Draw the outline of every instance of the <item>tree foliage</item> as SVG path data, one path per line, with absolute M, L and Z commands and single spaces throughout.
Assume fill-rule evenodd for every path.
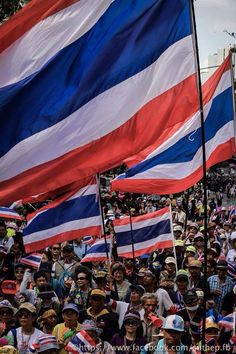
M 0 0 L 0 23 L 5 21 L 11 16 L 22 8 L 25 4 L 29 2 L 31 0 Z

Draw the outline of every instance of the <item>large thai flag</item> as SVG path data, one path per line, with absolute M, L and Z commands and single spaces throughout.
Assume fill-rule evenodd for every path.
M 132 226 L 132 232 L 131 230 L 130 217 L 114 221 L 114 228 L 116 236 L 117 248 L 118 256 L 128 258 L 133 258 L 132 245 L 132 235 L 133 233 L 133 238 L 135 257 L 151 252 L 158 249 L 173 247 L 174 243 L 171 222 L 171 213 L 169 208 L 164 208 L 158 211 L 131 218 Z
M 84 262 L 103 261 L 107 260 L 107 253 L 109 258 L 111 254 L 111 244 L 112 240 L 110 236 L 107 236 L 106 238 L 107 242 L 106 243 L 104 238 L 102 238 L 100 239 L 93 244 L 87 252 L 80 262 L 82 263 Z
M 140 154 L 133 157 L 128 162 L 132 164 L 143 158 L 143 161 L 131 167 L 123 174 L 117 177 L 112 183 L 112 189 L 115 190 L 154 194 L 152 193 L 164 194 L 175 193 L 183 191 L 197 183 L 203 176 L 203 170 L 201 128 L 200 114 L 197 110 L 189 120 L 182 125 L 175 133 L 170 136 L 166 136 L 164 140 L 159 139 L 156 144 L 151 146 Z M 231 71 L 231 64 L 230 55 L 227 58 L 214 74 L 203 86 L 204 115 L 205 123 L 205 142 L 206 150 L 207 168 L 232 157 L 235 152 L 235 131 L 233 93 Z
M 69 198 L 65 196 L 56 200 L 37 211 L 29 222 L 23 233 L 23 238 L 26 251 L 29 252 L 42 249 L 55 243 L 67 241 L 89 235 L 100 235 L 102 222 L 100 212 L 99 202 L 97 196 L 98 189 L 94 179 L 92 179 L 90 184 L 85 187 L 75 191 L 71 191 Z
M 125 159 L 155 142 L 159 135 L 173 133 L 196 110 L 198 102 L 196 87 L 190 0 L 46 0 L 33 0 L 0 28 L 0 113 L 1 117 L 0 172 L 0 200 L 3 204 L 34 195 L 46 192 L 113 167 Z
M 22 218 L 17 212 L 16 213 L 13 209 L 5 207 L 0 207 L 0 219 L 7 219 L 22 220 Z

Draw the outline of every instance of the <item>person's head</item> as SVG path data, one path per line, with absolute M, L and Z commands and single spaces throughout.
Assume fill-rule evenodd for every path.
M 142 273 L 144 273 L 143 278 L 143 286 L 146 287 L 146 286 L 150 286 L 154 285 L 155 281 L 155 275 L 149 270 L 147 270 Z
M 174 274 L 176 270 L 176 262 L 174 257 L 167 257 L 165 260 L 165 268 L 169 274 Z
M 45 283 L 47 284 L 41 284 L 38 288 L 39 294 L 38 292 L 38 297 L 45 303 L 50 303 L 52 302 L 52 298 L 55 297 L 55 294 L 52 287 L 49 283 Z
M 183 299 L 186 309 L 190 312 L 194 312 L 198 309 L 199 305 L 198 302 L 198 297 L 195 289 L 190 289 L 183 295 Z
M 83 290 L 88 288 L 90 284 L 90 278 L 87 276 L 89 275 L 83 272 L 81 272 L 76 275 L 76 283 L 78 287 L 79 288 Z
M 178 346 L 180 342 L 181 337 L 184 331 L 184 321 L 181 316 L 175 315 L 171 315 L 166 317 L 163 324 L 162 329 L 164 336 L 165 344 L 166 344 L 168 348 L 173 348 Z
M 37 353 L 44 354 L 55 354 L 59 353 L 59 346 L 56 337 L 51 335 L 45 334 L 44 334 L 38 338 L 38 340 L 39 344 L 37 349 Z
M 146 293 L 142 296 L 141 301 L 141 302 L 145 312 L 145 314 L 146 318 L 149 314 L 154 313 L 157 311 L 158 305 L 158 300 L 157 296 L 153 293 Z
M 56 312 L 52 309 L 45 311 L 41 317 L 40 316 L 39 322 L 41 322 L 43 326 L 45 326 L 47 328 L 54 328 L 57 323 L 57 316 Z
M 133 334 L 135 333 L 137 338 L 140 338 L 143 334 L 143 329 L 141 323 L 140 316 L 139 312 L 134 310 L 130 310 L 125 314 L 121 330 L 121 334 L 125 335 L 126 334 L 128 333 Z
M 206 320 L 206 324 L 205 335 L 206 339 L 208 342 L 208 344 L 210 340 L 212 342 L 210 342 L 213 346 L 216 343 L 219 337 L 220 332 L 219 327 L 220 326 L 211 319 L 213 318 L 207 318 Z
M 102 334 L 103 330 L 103 329 L 97 327 L 96 323 L 92 320 L 85 320 L 81 325 L 81 330 L 86 331 L 91 338 L 97 343 L 99 339 L 99 336 Z
M 174 237 L 177 241 L 181 236 L 183 231 L 183 228 L 179 225 L 177 225 L 173 227 Z
M 218 276 L 220 280 L 224 280 L 226 278 L 228 269 L 228 265 L 226 261 L 220 260 L 217 263 L 216 268 Z
M 36 285 L 36 287 L 38 287 L 43 284 L 45 284 L 49 281 L 47 281 L 47 276 L 45 272 L 41 270 L 40 270 L 36 272 L 35 272 L 33 277 L 34 279 L 34 281 Z
M 189 232 L 190 230 L 190 232 L 195 234 L 196 235 L 199 229 L 199 228 L 198 224 L 193 222 L 193 223 L 190 224 Z
M 202 233 L 198 232 L 194 237 L 194 245 L 197 249 L 199 248 L 203 248 L 204 244 L 204 237 Z
M 105 289 L 107 280 L 107 275 L 109 274 L 105 271 L 101 270 L 102 271 L 98 271 L 94 273 L 93 278 L 96 283 L 98 288 L 101 289 Z
M 223 228 L 226 232 L 230 232 L 228 231 L 230 230 L 232 225 L 231 224 L 229 221 L 228 221 L 223 224 Z
M 52 269 L 52 263 L 50 262 L 45 262 L 41 261 L 39 269 L 39 271 L 43 271 L 46 275 L 47 279 L 47 282 L 50 282 Z
M 186 248 L 186 252 L 185 253 L 186 257 L 195 257 L 196 253 L 196 249 L 195 247 L 190 245 L 191 246 L 187 246 Z
M 0 302 L 0 322 L 6 323 L 7 326 L 12 320 L 15 313 L 15 309 L 14 308 L 8 300 L 4 300 Z
M 175 240 L 175 245 L 176 255 L 178 255 L 182 256 L 182 255 L 184 248 L 184 244 L 183 240 L 177 239 L 179 240 Z
M 214 275 L 215 271 L 216 263 L 216 261 L 212 259 L 209 260 L 208 258 L 207 263 L 207 277 L 209 277 L 213 275 Z
M 99 312 L 103 309 L 105 305 L 106 295 L 104 291 L 100 289 L 96 288 L 90 292 L 89 300 L 91 307 L 95 312 Z
M 47 262 L 52 263 L 52 252 L 50 250 L 46 250 L 42 253 L 42 257 L 41 261 L 43 262 Z
M 189 262 L 189 265 L 188 266 L 189 272 L 192 278 L 196 278 L 200 277 L 201 273 L 202 265 L 201 261 L 197 260 L 192 260 L 193 261 Z
M 141 285 L 131 285 L 130 288 L 131 291 L 130 298 L 131 303 L 137 304 L 141 302 L 141 298 L 143 295 L 145 291 L 145 288 Z
M 17 315 L 19 322 L 21 327 L 29 329 L 32 329 L 34 321 L 35 321 L 36 317 L 36 310 L 35 306 L 28 302 L 21 304 L 18 310 Z
M 188 272 L 186 270 L 182 269 L 181 269 L 177 272 L 176 277 L 176 279 L 175 280 L 177 288 L 180 292 L 181 294 L 186 292 L 188 287 L 189 281 Z
M 119 283 L 123 281 L 125 277 L 126 273 L 124 265 L 121 263 L 115 263 L 112 267 L 112 274 L 115 280 Z
M 60 255 L 61 251 L 61 246 L 58 242 L 57 244 L 53 244 L 51 248 L 52 255 L 54 259 L 58 259 Z
M 73 246 L 69 245 L 67 245 L 63 247 L 62 251 L 62 255 L 66 263 L 71 263 L 74 258 L 75 254 L 74 253 Z
M 215 225 L 216 227 L 215 223 L 210 222 L 207 227 L 207 231 L 209 236 L 209 238 L 215 238 Z
M 14 275 L 17 282 L 21 282 L 23 279 L 25 271 L 26 268 L 24 264 L 19 263 L 15 265 L 15 270 Z
M 0 221 L 0 238 L 4 238 L 5 237 L 7 233 L 6 226 L 4 222 L 5 221 Z
M 70 303 L 65 305 L 64 306 L 62 312 L 62 316 L 65 323 L 65 326 L 69 328 L 73 328 L 76 327 L 78 321 L 79 315 L 79 310 L 76 304 Z

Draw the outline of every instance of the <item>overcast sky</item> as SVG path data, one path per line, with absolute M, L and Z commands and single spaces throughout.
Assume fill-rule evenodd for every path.
M 214 54 L 219 49 L 224 48 L 231 44 L 231 45 L 236 44 L 236 40 L 223 31 L 227 30 L 230 32 L 236 32 L 236 0 L 197 0 L 194 2 L 197 27 L 198 39 L 200 56 L 201 66 L 207 66 L 208 62 L 207 60 L 209 54 Z

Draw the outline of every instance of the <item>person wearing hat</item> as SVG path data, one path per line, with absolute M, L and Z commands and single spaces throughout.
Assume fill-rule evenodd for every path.
M 184 241 L 179 239 L 177 240 L 175 240 L 175 247 L 176 255 L 177 265 L 177 269 L 181 269 L 182 265 L 182 263 L 184 256 Z
M 50 310 L 45 311 L 42 316 L 40 316 L 37 320 L 38 325 L 39 323 L 39 328 L 41 328 L 44 333 L 48 334 L 52 334 L 53 330 L 56 325 L 58 321 L 58 318 L 56 312 L 52 309 L 48 309 Z
M 131 285 L 129 291 L 130 289 L 130 295 L 129 302 L 117 301 L 113 299 L 109 299 L 110 293 L 107 289 L 106 291 L 107 299 L 107 303 L 119 316 L 119 329 L 122 326 L 125 314 L 129 311 L 131 310 L 135 310 L 139 312 L 140 314 L 144 312 L 141 301 L 141 298 L 145 292 L 145 288 L 141 285 Z
M 194 239 L 194 245 L 196 249 L 197 257 L 198 259 L 203 256 L 204 248 L 204 237 L 202 233 L 200 232 L 199 232 L 195 234 Z
M 191 261 L 196 258 L 196 248 L 194 246 L 190 245 L 186 247 L 184 258 L 182 262 L 182 266 L 181 267 L 182 269 L 186 269 Z
M 38 291 L 38 299 L 36 304 L 37 316 L 42 316 L 44 312 L 50 309 L 53 309 L 56 313 L 59 319 L 60 311 L 61 313 L 61 308 L 60 303 L 57 297 L 50 284 L 43 284 L 39 286 Z
M 167 290 L 167 291 L 172 290 L 173 290 L 174 286 L 174 283 L 176 275 L 176 261 L 174 257 L 167 257 L 165 260 L 165 265 L 164 263 L 165 270 L 161 271 L 159 281 L 160 288 L 161 287 Z
M 224 348 L 224 344 L 223 346 L 220 345 L 218 340 L 219 340 L 220 331 L 219 324 L 215 322 L 215 318 L 211 316 L 206 318 L 205 333 L 205 348 L 204 352 L 210 354 L 221 353 L 225 353 L 229 351 L 230 347 L 228 344 L 228 351 Z M 192 354 L 201 354 L 202 341 L 198 341 L 200 342 L 198 343 L 192 347 Z
M 202 268 L 202 264 L 201 261 L 197 260 L 193 260 L 189 263 L 188 267 L 189 275 L 190 273 L 189 280 L 189 288 L 198 288 L 204 290 L 204 277 L 201 273 Z M 207 284 L 207 297 L 210 293 L 210 291 L 209 284 Z
M 132 353 L 136 353 L 140 352 L 141 348 L 146 344 L 146 340 L 143 336 L 143 328 L 141 324 L 139 311 L 131 310 L 125 314 L 122 326 L 120 331 L 112 337 L 111 343 L 115 350 L 115 354 L 126 354 L 127 352 Z
M 63 259 L 62 260 L 58 260 L 57 262 L 53 264 L 52 272 L 54 273 L 56 279 L 60 280 L 61 277 L 63 277 L 63 274 L 66 270 L 67 272 L 69 271 L 73 273 L 75 272 L 75 269 L 79 264 L 74 253 L 73 246 L 69 245 L 65 245 L 62 249 L 62 255 Z
M 216 309 L 220 314 L 221 310 L 222 302 L 224 296 L 232 290 L 234 286 L 234 282 L 232 280 L 229 276 L 227 276 L 228 267 L 228 263 L 227 262 L 223 260 L 219 260 L 216 266 L 217 274 L 210 277 L 207 280 L 209 284 L 210 288 L 210 292 L 213 296 L 214 294 L 214 298 L 216 305 Z
M 179 310 L 183 308 L 184 308 L 183 295 L 187 292 L 189 284 L 189 275 L 187 271 L 183 269 L 179 269 L 176 275 L 175 281 L 176 289 L 170 292 L 169 294 L 171 299 L 173 303 L 177 308 Z
M 58 354 L 59 350 L 59 346 L 56 337 L 51 335 L 45 334 L 41 336 L 40 336 L 38 340 L 38 344 L 37 342 L 36 345 L 31 346 L 30 351 L 31 354 L 35 353 L 35 348 L 37 348 L 37 353 L 46 354 Z
M 98 327 L 103 329 L 103 333 L 101 335 L 101 339 L 109 342 L 113 335 L 118 332 L 119 328 L 118 321 L 118 315 L 113 312 L 105 305 L 106 301 L 106 295 L 104 291 L 100 289 L 96 288 L 90 292 L 89 299 L 90 307 L 85 310 L 80 312 L 80 321 L 82 322 L 86 320 L 86 319 L 90 319 L 95 321 Z
M 7 334 L 11 329 L 15 327 L 15 318 L 14 316 L 16 312 L 16 310 L 8 300 L 4 300 L 0 302 L 0 323 L 5 323 L 5 329 L 3 333 L 1 333 L 1 336 L 7 335 Z
M 199 305 L 198 296 L 196 290 L 197 289 L 188 289 L 188 290 L 183 296 L 183 300 L 185 307 L 176 313 L 184 320 L 185 326 L 185 332 L 182 338 L 182 341 L 189 349 L 192 344 L 192 343 L 200 340 L 200 326 L 204 311 L 202 307 L 200 306 Z
M 230 243 L 230 238 L 232 231 L 232 225 L 230 221 L 226 221 L 225 223 L 224 221 L 223 228 L 225 230 L 225 234 L 228 242 L 229 241 Z
M 152 293 L 156 291 L 157 287 L 157 281 L 155 276 L 154 273 L 150 272 L 152 271 L 148 269 L 143 269 L 145 270 L 140 270 L 137 275 L 138 275 L 139 283 L 141 285 L 143 285 L 146 291 Z
M 68 344 L 67 343 L 66 350 L 70 353 L 89 353 L 100 354 L 98 353 L 107 354 L 115 354 L 112 345 L 106 341 L 101 340 L 100 337 L 102 330 L 96 326 L 95 322 L 91 320 L 85 320 L 81 326 L 81 330 L 76 336 L 72 337 Z M 86 343 L 83 348 L 83 342 Z
M 7 335 L 12 343 L 14 343 L 14 347 L 19 349 L 19 353 L 28 353 L 30 346 L 34 343 L 38 342 L 38 338 L 44 333 L 33 326 L 34 322 L 36 319 L 36 310 L 35 306 L 28 302 L 25 303 L 21 304 L 18 310 L 17 315 L 18 320 L 20 324 L 20 327 L 10 330 Z
M 54 328 L 52 333 L 56 338 L 59 344 L 59 348 L 60 348 L 59 354 L 65 354 L 69 353 L 65 350 L 65 348 L 71 337 L 77 333 L 80 329 L 80 323 L 78 322 L 79 318 L 79 310 L 76 304 L 71 303 L 64 305 L 64 306 L 62 310 L 62 315 L 64 322 L 62 323 L 57 324 Z
M 175 224 L 177 225 L 173 226 L 174 237 L 176 241 L 177 240 L 181 239 L 181 238 L 183 232 L 183 230 L 182 226 Z

